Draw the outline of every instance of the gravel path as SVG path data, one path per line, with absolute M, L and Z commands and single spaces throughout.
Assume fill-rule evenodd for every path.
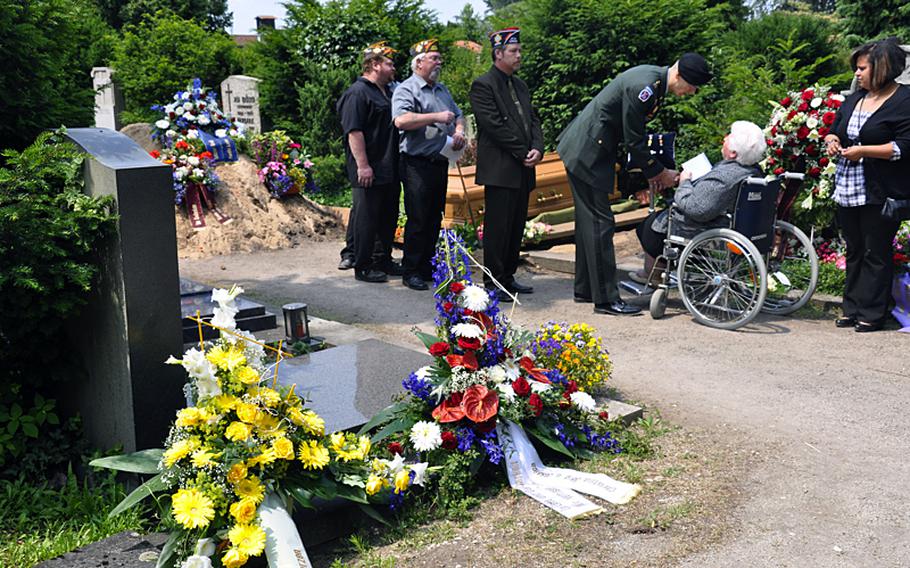
M 740 332 L 717 331 L 695 324 L 676 299 L 671 299 L 667 317 L 656 322 L 647 316 L 619 318 L 592 314 L 590 306 L 572 303 L 572 279 L 567 275 L 540 271 L 521 274 L 519 280 L 535 285 L 535 293 L 514 310 L 514 321 L 532 327 L 551 319 L 588 322 L 599 330 L 615 361 L 613 384 L 625 398 L 659 408 L 666 419 L 689 429 L 711 432 L 722 448 L 734 442 L 740 453 L 754 455 L 738 482 L 736 505 L 725 516 L 725 536 L 674 562 L 677 566 L 910 566 L 910 462 L 907 458 L 910 398 L 910 335 L 890 331 L 863 335 L 835 328 L 830 320 L 760 316 Z M 250 297 L 275 307 L 289 301 L 307 301 L 313 315 L 362 327 L 395 344 L 418 346 L 410 331 L 413 326 L 432 327 L 432 293 L 409 291 L 397 279 L 387 284 L 365 284 L 336 269 L 340 242 L 323 242 L 285 251 L 181 261 L 181 276 L 212 285 L 242 284 Z M 655 565 L 642 557 L 636 564 Z

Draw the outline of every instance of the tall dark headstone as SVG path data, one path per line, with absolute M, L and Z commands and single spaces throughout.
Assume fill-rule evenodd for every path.
M 185 379 L 182 367 L 163 364 L 169 355 L 181 356 L 182 350 L 180 293 L 171 167 L 158 162 L 127 136 L 109 129 L 81 128 L 68 130 L 68 137 L 90 155 L 85 164 L 85 192 L 92 196 L 114 196 L 118 218 L 116 232 L 98 252 L 102 267 L 99 279 L 81 316 L 71 327 L 71 336 L 83 362 L 87 379 L 71 385 L 72 392 L 60 402 L 81 412 L 85 433 L 96 448 L 121 446 L 126 452 L 161 446 L 175 411 L 184 405 L 182 389 Z

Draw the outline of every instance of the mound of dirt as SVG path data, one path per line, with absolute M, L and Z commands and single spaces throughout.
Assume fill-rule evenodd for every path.
M 206 228 L 198 231 L 192 228 L 184 205 L 174 207 L 179 258 L 200 258 L 227 254 L 291 248 L 308 241 L 342 237 L 344 229 L 338 214 L 303 196 L 293 196 L 280 200 L 272 199 L 264 185 L 259 182 L 255 165 L 247 156 L 241 156 L 238 162 L 220 164 L 214 169 L 223 182 L 215 195 L 215 204 L 220 211 L 231 217 L 231 223 L 220 224 L 212 213 L 206 210 Z M 151 125 L 133 123 L 120 130 L 148 151 L 161 148 L 150 137 Z
M 238 162 L 216 165 L 216 172 L 223 182 L 215 196 L 215 204 L 219 210 L 231 217 L 231 222 L 221 225 L 210 212 L 206 214 L 206 229 L 196 231 L 192 228 L 184 206 L 175 208 L 178 251 L 179 258 L 199 258 L 220 255 L 297 247 L 307 241 L 342 237 L 344 229 L 338 217 L 330 210 L 303 196 L 293 196 L 280 200 L 273 199 L 258 178 L 255 165 L 248 157 L 242 156 Z

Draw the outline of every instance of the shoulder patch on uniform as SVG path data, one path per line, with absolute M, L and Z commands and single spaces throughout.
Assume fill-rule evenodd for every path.
M 639 100 L 642 102 L 646 102 L 650 99 L 654 92 L 651 86 L 646 86 L 638 95 Z

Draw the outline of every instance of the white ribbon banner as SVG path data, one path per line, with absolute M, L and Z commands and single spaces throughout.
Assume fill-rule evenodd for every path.
M 587 473 L 569 469 L 548 467 L 543 464 L 522 427 L 510 421 L 498 422 L 497 431 L 504 454 L 508 478 L 511 486 L 566 517 L 572 519 L 603 512 L 602 508 L 579 494 L 579 492 L 595 496 L 615 504 L 626 504 L 641 491 L 640 485 L 621 482 L 603 474 Z
M 266 533 L 266 544 L 265 551 L 269 568 L 312 568 L 297 528 L 287 509 L 277 495 L 271 492 L 259 509 L 261 524 Z

